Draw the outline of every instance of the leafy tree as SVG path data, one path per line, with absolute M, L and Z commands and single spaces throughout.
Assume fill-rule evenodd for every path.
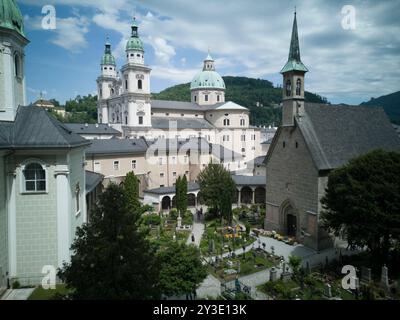
M 236 186 L 231 176 L 230 172 L 225 169 L 222 164 L 215 164 L 211 163 L 199 174 L 198 179 L 201 193 L 206 205 L 211 208 L 216 210 L 220 214 L 220 218 L 225 217 L 230 224 L 232 221 L 232 204 L 236 191 Z
M 207 270 L 200 260 L 200 252 L 195 246 L 188 246 L 184 243 L 173 242 L 164 250 L 159 252 L 158 256 L 161 264 L 160 281 L 160 290 L 164 295 L 169 296 L 191 295 L 206 277 L 207 275 Z
M 134 172 L 129 172 L 126 176 L 123 185 L 124 190 L 126 194 L 128 201 L 127 203 L 133 212 L 138 212 L 141 205 L 140 201 L 139 200 L 139 181 Z
M 138 228 L 137 220 L 134 213 L 127 204 L 128 200 L 126 194 L 121 186 L 111 184 L 99 198 L 99 203 L 95 206 L 90 223 L 78 228 L 76 238 L 71 248 L 74 252 L 70 263 L 64 264 L 58 275 L 72 291 L 72 299 L 133 299 L 137 300 L 159 298 L 157 286 L 159 270 L 159 266 L 155 251 L 146 238 L 147 234 Z
M 179 176 L 176 182 L 176 206 L 182 217 L 186 214 L 188 203 L 188 199 L 187 195 L 188 185 L 186 175 L 182 177 Z
M 389 251 L 400 239 L 400 153 L 377 150 L 352 160 L 346 165 L 330 173 L 326 193 L 321 201 L 324 208 L 322 215 L 323 223 L 327 229 L 337 235 L 345 235 L 349 245 L 362 247 L 367 246 L 372 253 L 372 257 L 382 261 L 387 261 Z

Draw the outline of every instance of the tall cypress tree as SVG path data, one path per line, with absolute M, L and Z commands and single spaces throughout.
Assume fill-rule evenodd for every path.
M 134 173 L 135 172 L 129 172 L 126 176 L 126 177 L 123 184 L 123 189 L 126 195 L 127 199 L 127 205 L 128 203 L 130 209 L 135 212 L 138 212 L 140 207 L 139 192 L 139 181 L 137 177 Z

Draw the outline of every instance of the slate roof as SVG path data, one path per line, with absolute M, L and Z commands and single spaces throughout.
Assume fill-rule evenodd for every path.
M 250 161 L 250 164 L 259 165 L 259 166 L 261 165 L 265 165 L 264 161 L 265 161 L 266 156 L 260 156 L 258 157 L 257 157 Z
M 168 187 L 163 187 L 146 190 L 143 192 L 148 193 L 160 195 L 167 194 L 173 194 L 176 192 L 176 188 L 175 186 L 172 186 Z M 194 182 L 188 182 L 188 192 L 198 191 L 200 188 L 199 184 Z
M 142 154 L 146 153 L 148 147 L 146 141 L 143 139 L 98 139 L 96 140 L 91 140 L 92 142 L 91 146 L 86 150 L 86 155 L 104 155 L 127 154 Z
M 179 110 L 200 111 L 204 111 L 208 110 L 208 106 L 199 106 L 199 105 L 195 103 L 178 101 L 156 100 L 151 100 L 151 108 L 154 109 L 170 109 Z
M 14 122 L 8 122 L 0 121 L 0 148 L 6 149 L 59 148 L 71 148 L 88 145 L 91 143 L 74 133 L 46 112 L 43 108 L 34 106 L 18 107 L 17 115 Z
M 121 132 L 111 127 L 106 124 L 90 124 L 70 123 L 65 123 L 64 125 L 73 132 L 77 133 L 78 134 L 92 134 L 117 135 L 121 135 Z
M 189 102 L 176 101 L 158 100 L 152 100 L 151 105 L 152 109 L 169 109 L 178 110 L 197 111 L 201 112 L 220 109 L 221 110 L 238 110 L 236 109 L 244 110 L 248 110 L 248 109 L 235 103 L 231 101 L 222 102 L 212 105 L 205 106 L 201 106 L 195 103 Z
M 85 189 L 87 194 L 94 190 L 102 181 L 104 177 L 104 175 L 90 171 L 87 171 L 86 169 L 85 173 L 86 187 Z
M 252 176 L 236 175 L 232 175 L 232 178 L 237 186 L 265 186 L 266 184 L 266 177 L 264 176 Z
M 158 139 L 152 143 L 151 143 L 149 147 L 153 152 L 158 151 L 168 151 L 169 153 L 174 152 L 175 154 L 179 151 L 181 155 L 187 151 L 192 153 L 196 152 L 199 154 L 212 154 L 216 157 L 224 162 L 229 161 L 237 161 L 242 159 L 241 154 L 235 152 L 218 144 L 212 144 L 208 142 L 205 138 L 193 138 L 191 139 Z
M 319 170 L 327 170 L 336 168 L 345 164 L 351 159 L 367 153 L 376 149 L 383 149 L 389 151 L 400 151 L 400 140 L 392 126 L 387 116 L 382 108 L 377 108 L 342 105 L 333 105 L 310 103 L 305 103 L 305 116 L 300 118 L 296 118 L 296 122 L 302 134 L 311 153 L 314 163 Z
M 172 122 L 176 122 L 177 129 L 212 129 L 215 127 L 211 123 L 204 119 L 189 118 L 161 117 L 152 117 L 152 128 L 163 129 L 167 129 L 171 126 L 175 126 L 176 125 Z

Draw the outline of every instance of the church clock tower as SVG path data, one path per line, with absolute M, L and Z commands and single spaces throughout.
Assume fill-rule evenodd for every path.
M 138 27 L 134 18 L 131 30 L 131 36 L 126 45 L 126 57 L 127 61 L 121 70 L 122 91 L 123 103 L 125 109 L 121 111 L 122 125 L 130 127 L 151 127 L 151 110 L 150 99 L 151 95 L 150 90 L 150 75 L 151 69 L 144 64 L 144 52 L 145 54 L 143 43 L 138 34 Z
M 30 41 L 25 37 L 22 14 L 14 0 L 0 0 L 0 121 L 14 121 L 19 106 L 26 105 L 25 78 L 24 67 L 24 60 L 25 56 L 24 51 L 25 47 Z
M 295 11 L 290 48 L 289 57 L 287 62 L 281 71 L 283 78 L 283 105 L 282 126 L 294 126 L 294 119 L 297 115 L 301 117 L 304 113 L 304 96 L 305 98 L 304 82 L 305 74 L 308 70 L 305 65 L 301 62 L 300 53 L 300 49 L 298 35 L 296 11 Z

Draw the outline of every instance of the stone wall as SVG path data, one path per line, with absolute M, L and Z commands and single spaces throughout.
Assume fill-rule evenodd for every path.
M 314 164 L 304 139 L 297 127 L 282 127 L 278 138 L 275 145 L 271 146 L 273 150 L 272 154 L 267 164 L 266 177 L 267 185 L 266 190 L 267 210 L 265 224 L 265 228 L 269 230 L 275 230 L 284 234 L 286 233 L 285 217 L 282 211 L 283 206 L 291 204 L 297 215 L 297 237 L 299 241 L 312 248 L 318 249 L 318 229 L 319 195 L 319 188 L 322 188 L 319 183 L 318 172 Z

